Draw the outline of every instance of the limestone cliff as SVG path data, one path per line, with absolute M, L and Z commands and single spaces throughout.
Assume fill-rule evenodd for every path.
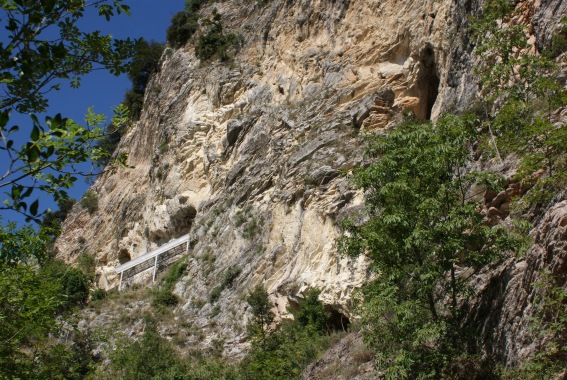
M 477 12 L 481 4 L 475 0 L 345 0 L 293 1 L 273 0 L 263 7 L 253 2 L 222 1 L 208 4 L 200 13 L 208 16 L 215 7 L 222 16 L 225 30 L 237 30 L 242 36 L 242 45 L 230 63 L 201 63 L 194 56 L 194 41 L 164 57 L 159 72 L 150 82 L 141 119 L 121 140 L 119 151 L 128 153 L 129 168 L 120 168 L 100 176 L 91 188 L 99 197 L 99 210 L 93 215 L 77 206 L 67 219 L 57 245 L 60 257 L 72 263 L 83 250 L 97 255 L 99 287 L 111 288 L 118 283 L 114 267 L 187 232 L 192 238 L 188 275 L 177 285 L 176 292 L 184 300 L 175 316 L 208 331 L 206 343 L 220 336 L 237 351 L 244 334 L 242 328 L 248 316 L 241 294 L 258 282 L 264 283 L 281 312 L 308 288 L 322 289 L 322 300 L 338 312 L 348 315 L 350 294 L 367 279 L 367 262 L 338 256 L 334 242 L 339 232 L 337 221 L 361 208 L 362 196 L 351 189 L 346 173 L 363 159 L 358 134 L 383 129 L 396 123 L 402 110 L 411 110 L 424 119 L 436 118 L 443 111 L 464 109 L 476 95 L 473 51 L 466 32 L 467 14 Z M 556 26 L 567 5 L 560 0 L 529 3 L 538 24 L 534 33 L 544 37 Z M 204 301 L 229 267 L 241 270 L 232 288 L 223 290 L 216 307 Z M 523 264 L 511 261 L 504 270 L 511 268 L 524 273 Z M 513 296 L 502 302 L 508 308 L 516 307 Z M 517 353 L 518 348 L 504 348 L 499 354 Z

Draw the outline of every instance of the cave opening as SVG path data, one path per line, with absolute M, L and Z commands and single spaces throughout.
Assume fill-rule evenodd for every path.
M 432 115 L 432 110 L 437 99 L 439 92 L 440 80 L 437 73 L 437 69 L 435 59 L 435 53 L 431 44 L 428 44 L 423 50 L 420 55 L 420 69 L 418 79 L 418 88 L 420 100 L 420 105 L 417 116 L 426 120 L 430 120 Z
M 350 318 L 341 312 L 331 305 L 323 305 L 324 309 L 327 313 L 327 319 L 325 322 L 325 329 L 329 332 L 337 332 L 348 331 L 351 323 Z M 288 311 L 290 312 L 295 316 L 301 308 L 301 300 L 296 301 L 289 299 Z
M 118 259 L 120 263 L 120 264 L 124 264 L 130 261 L 131 261 L 131 256 L 127 249 L 124 249 L 124 248 L 120 250 L 118 255 Z
M 183 206 L 179 208 L 176 212 L 171 215 L 170 216 L 175 235 L 181 235 L 189 232 L 191 228 L 197 213 L 197 211 L 195 207 L 189 204 L 185 204 L 180 202 Z
M 344 331 L 348 331 L 349 327 L 351 323 L 350 319 L 345 315 L 339 311 L 331 307 L 325 307 L 329 312 L 328 326 L 332 331 L 337 332 Z

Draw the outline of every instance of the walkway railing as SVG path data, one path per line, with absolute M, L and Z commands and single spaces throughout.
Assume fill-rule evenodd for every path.
M 153 280 L 155 283 L 156 273 L 159 265 L 167 264 L 170 259 L 177 256 L 188 252 L 189 248 L 189 236 L 188 234 L 163 245 L 156 249 L 117 267 L 116 270 L 117 274 L 120 274 L 120 281 L 118 290 L 121 290 L 123 279 L 127 279 L 135 275 L 153 267 Z

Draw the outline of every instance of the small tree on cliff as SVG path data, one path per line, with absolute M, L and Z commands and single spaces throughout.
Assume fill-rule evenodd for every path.
M 404 379 L 418 374 L 424 378 L 439 378 L 446 362 L 466 351 L 467 345 L 467 333 L 461 325 L 463 313 L 461 301 L 471 294 L 463 268 L 480 266 L 496 259 L 503 250 L 512 246 L 503 228 L 490 228 L 483 224 L 479 206 L 467 196 L 476 176 L 464 170 L 471 157 L 471 145 L 475 138 L 474 122 L 468 117 L 444 116 L 437 124 L 403 125 L 385 136 L 375 135 L 369 137 L 367 152 L 370 164 L 354 173 L 354 184 L 366 192 L 366 209 L 368 220 L 361 225 L 348 220 L 342 225 L 348 236 L 339 241 L 342 251 L 352 255 L 366 254 L 372 261 L 372 268 L 379 276 L 363 290 L 364 306 L 362 312 L 363 322 L 368 327 L 367 341 L 377 349 L 378 364 L 385 370 L 387 379 Z

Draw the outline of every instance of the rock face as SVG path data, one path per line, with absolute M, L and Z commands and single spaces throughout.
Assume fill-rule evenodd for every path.
M 223 1 L 209 4 L 200 12 L 207 16 L 215 7 L 222 16 L 225 30 L 239 30 L 245 42 L 231 63 L 201 63 L 195 58 L 193 42 L 163 59 L 159 73 L 150 81 L 141 118 L 120 142 L 119 150 L 128 153 L 130 168 L 118 168 L 99 177 L 91 188 L 99 197 L 99 210 L 93 216 L 77 206 L 67 219 L 57 245 L 60 257 L 72 263 L 84 250 L 97 256 L 98 280 L 100 287 L 112 288 L 118 283 L 114 267 L 188 232 L 192 239 L 188 274 L 175 288 L 184 303 L 176 311 L 176 318 L 188 320 L 207 333 L 206 345 L 214 338 L 224 338 L 228 355 L 238 352 L 244 333 L 242 328 L 249 315 L 241 295 L 259 281 L 265 284 L 281 314 L 309 288 L 322 289 L 321 300 L 338 312 L 349 316 L 349 295 L 366 280 L 368 264 L 364 258 L 356 259 L 338 256 L 334 242 L 339 233 L 337 220 L 360 207 L 364 196 L 351 190 L 346 172 L 362 161 L 363 150 L 358 134 L 387 128 L 398 121 L 402 110 L 411 110 L 423 119 L 436 118 L 442 111 L 465 109 L 476 94 L 471 47 L 466 30 L 467 14 L 478 12 L 478 0 L 350 0 L 288 1 L 274 0 L 262 7 L 253 2 Z M 536 6 L 542 34 L 557 25 L 558 16 L 549 9 L 564 6 L 560 0 Z M 231 286 L 223 290 L 216 302 L 206 302 L 229 268 L 241 270 Z
M 535 351 L 541 348 L 543 338 L 538 335 L 538 331 L 530 328 L 531 318 L 537 318 L 537 298 L 543 291 L 532 285 L 543 280 L 544 271 L 555 277 L 554 286 L 567 287 L 567 201 L 563 201 L 548 210 L 537 228 L 532 231 L 533 245 L 523 258 L 510 258 L 503 264 L 484 270 L 476 276 L 473 283 L 480 295 L 470 305 L 469 322 L 476 323 L 482 321 L 478 328 L 479 341 L 483 343 L 485 353 L 494 358 L 503 358 L 506 365 L 517 365 Z

